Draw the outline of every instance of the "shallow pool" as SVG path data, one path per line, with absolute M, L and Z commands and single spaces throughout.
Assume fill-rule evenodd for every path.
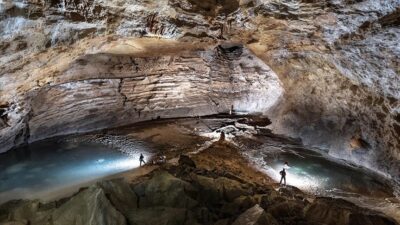
M 287 184 L 318 194 L 349 197 L 360 196 L 387 197 L 393 197 L 393 190 L 387 180 L 369 171 L 362 168 L 350 165 L 343 161 L 334 159 L 326 154 L 313 151 L 302 146 L 266 137 L 259 137 L 260 145 L 252 148 L 248 148 L 244 153 L 270 176 L 278 182 L 280 179 L 279 171 L 283 169 L 285 161 L 290 165 L 286 170 L 287 176 L 286 175 Z
M 145 151 L 138 146 L 131 154 L 123 153 L 106 145 L 95 143 L 84 143 L 61 140 L 47 140 L 45 141 L 32 144 L 27 147 L 18 149 L 0 154 L 0 203 L 13 199 L 24 198 L 22 199 L 47 198 L 56 197 L 62 192 L 69 188 L 76 189 L 88 182 L 135 168 L 139 166 L 139 153 Z
M 281 138 L 260 136 L 254 141 L 240 143 L 243 148 L 243 154 L 261 170 L 266 173 L 276 181 L 280 181 L 279 171 L 284 167 L 285 162 L 288 162 L 289 166 L 287 170 L 287 184 L 298 187 L 304 191 L 319 195 L 345 199 L 363 207 L 379 211 L 393 218 L 400 222 L 400 203 L 399 199 L 395 197 L 393 187 L 390 181 L 373 172 L 366 169 L 349 164 L 344 161 L 335 159 L 321 151 L 315 151 Z

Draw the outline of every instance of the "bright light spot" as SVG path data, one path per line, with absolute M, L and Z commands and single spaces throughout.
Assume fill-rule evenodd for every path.
M 134 158 L 128 158 L 124 159 L 118 160 L 106 165 L 106 169 L 107 168 L 111 170 L 127 170 L 139 167 L 140 165 L 139 160 L 135 160 Z
M 329 178 L 323 179 L 313 176 L 305 171 L 301 168 L 298 168 L 293 166 L 286 169 L 286 181 L 287 185 L 295 186 L 302 189 L 309 190 L 314 190 L 319 189 L 324 187 L 326 182 Z M 272 178 L 276 181 L 279 182 L 281 178 L 280 174 L 279 173 L 285 166 L 284 164 L 280 164 L 276 166 L 273 166 L 276 168 L 270 168 L 266 170 L 266 173 Z
M 104 159 L 99 159 L 95 162 L 100 163 L 102 163 L 106 160 Z
M 94 179 L 122 172 L 136 168 L 140 167 L 139 156 L 133 157 L 128 156 L 124 157 L 115 157 L 103 158 L 97 159 L 93 161 L 86 161 L 86 163 L 81 162 L 77 165 L 72 165 L 68 168 L 62 171 L 59 176 L 63 177 L 63 180 L 75 180 L 75 182 L 79 182 L 79 180 Z M 146 154 L 143 154 L 145 157 L 146 164 L 149 158 L 151 157 Z

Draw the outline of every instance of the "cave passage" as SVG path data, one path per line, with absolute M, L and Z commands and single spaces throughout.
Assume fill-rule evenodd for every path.
M 284 163 L 288 162 L 289 166 L 286 170 L 287 174 L 287 184 L 298 187 L 298 188 L 318 194 L 329 196 L 354 197 L 364 196 L 373 197 L 393 197 L 393 190 L 385 179 L 378 175 L 340 160 L 334 159 L 325 154 L 310 150 L 304 147 L 291 144 L 281 141 L 277 142 L 262 138 L 263 141 L 268 144 L 268 148 L 254 150 L 250 149 L 246 152 L 249 158 L 257 162 L 266 172 L 270 176 L 278 182 L 280 178 L 279 171 L 284 167 Z
M 138 167 L 139 163 L 138 157 L 141 151 L 146 157 L 145 147 L 139 143 L 132 147 L 132 154 L 122 153 L 109 146 L 97 143 L 74 142 L 54 139 L 55 140 L 47 140 L 32 144 L 27 147 L 17 149 L 1 154 L 0 155 L 0 203 L 13 199 L 35 199 L 37 198 L 45 200 L 62 197 L 66 194 L 75 192 L 81 187 L 83 187 L 100 179 Z
M 118 145 L 119 139 L 107 139 L 97 140 L 93 142 L 87 141 L 87 136 L 83 135 L 68 138 L 47 140 L 32 144 L 26 147 L 0 154 L 0 198 L 2 203 L 10 199 L 29 198 L 54 199 L 67 192 L 75 191 L 91 182 L 135 168 L 139 166 L 138 156 L 143 153 L 148 161 L 153 154 L 164 152 L 168 149 L 157 143 L 164 138 L 170 144 L 184 142 L 186 146 L 202 146 L 204 139 L 194 139 L 192 133 L 181 133 L 193 130 L 199 130 L 226 125 L 230 118 L 210 118 L 203 120 L 201 124 L 195 119 L 184 120 L 180 126 L 176 125 L 178 120 L 173 120 L 173 125 L 180 127 L 172 130 L 170 122 L 157 122 L 148 127 L 141 130 L 143 138 L 131 138 L 129 144 L 123 144 L 128 151 L 124 151 L 112 145 Z M 242 153 L 259 168 L 263 170 L 275 180 L 279 180 L 279 173 L 285 161 L 289 162 L 287 180 L 288 184 L 318 194 L 336 197 L 357 197 L 361 196 L 381 198 L 393 197 L 393 189 L 384 179 L 360 168 L 348 165 L 340 161 L 333 160 L 328 156 L 306 148 L 287 139 L 271 136 L 255 135 L 260 144 L 258 146 L 250 145 L 246 137 L 234 136 L 229 140 L 240 144 Z M 187 147 L 177 148 L 169 147 L 177 154 L 185 153 Z M 112 137 L 120 137 L 124 140 L 125 136 L 124 131 Z

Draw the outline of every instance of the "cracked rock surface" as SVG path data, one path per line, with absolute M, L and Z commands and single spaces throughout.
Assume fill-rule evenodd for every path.
M 240 176 L 234 174 L 229 170 L 208 170 L 198 165 L 196 159 L 181 156 L 178 165 L 164 165 L 132 181 L 127 178 L 120 178 L 99 182 L 61 200 L 44 203 L 34 200 L 16 200 L 0 205 L 0 223 L 5 224 L 27 224 L 38 225 L 47 224 L 66 225 L 71 223 L 80 225 L 91 224 L 107 225 L 144 224 L 185 224 L 189 225 L 202 224 L 221 224 L 228 225 L 261 224 L 288 225 L 292 224 L 311 225 L 327 224 L 360 225 L 370 224 L 379 225 L 398 225 L 395 220 L 381 213 L 360 207 L 345 200 L 325 197 L 312 198 L 293 186 L 282 187 L 276 190 L 271 184 L 243 180 Z M 219 144 L 217 148 L 223 148 L 225 144 Z

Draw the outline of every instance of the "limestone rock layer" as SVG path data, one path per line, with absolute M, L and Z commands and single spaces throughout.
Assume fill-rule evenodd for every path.
M 163 118 L 198 116 L 230 112 L 232 107 L 237 110 L 265 112 L 274 105 L 283 94 L 283 89 L 275 73 L 259 59 L 241 45 L 220 45 L 185 51 L 175 49 L 176 42 L 156 41 L 150 39 L 141 41 L 129 40 L 124 43 L 114 42 L 100 50 L 89 54 L 85 53 L 73 58 L 62 53 L 49 64 L 34 71 L 36 79 L 49 79 L 43 71 L 56 70 L 50 80 L 42 84 L 40 80 L 26 82 L 26 86 L 17 87 L 27 89 L 20 97 L 19 104 L 25 104 L 9 111 L 16 116 L 8 121 L 9 125 L 2 129 L 5 135 L 12 135 L 9 139 L 4 140 L 4 146 L 10 146 L 25 142 L 30 142 L 53 136 L 132 124 L 139 121 Z M 149 56 L 140 54 L 133 49 L 152 44 L 173 46 L 172 50 L 168 49 L 161 53 L 153 53 Z M 130 45 L 132 49 L 123 49 Z M 112 52 L 119 49 L 123 50 Z
M 272 120 L 271 128 L 274 132 L 301 138 L 305 144 L 327 149 L 331 155 L 348 160 L 400 180 L 400 74 L 400 39 L 399 16 L 400 0 L 362 0 L 358 1 L 336 0 L 311 1 L 299 0 L 238 0 L 228 1 L 170 0 L 148 1 L 136 0 L 86 1 L 54 0 L 50 1 L 36 0 L 7 0 L 0 3 L 0 152 L 22 144 L 54 136 L 119 126 L 150 119 L 206 115 L 236 110 L 251 113 L 264 113 Z

